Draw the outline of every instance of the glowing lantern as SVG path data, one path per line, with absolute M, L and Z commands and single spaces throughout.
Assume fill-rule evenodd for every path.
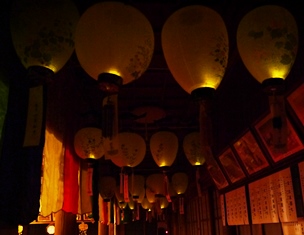
M 167 197 L 161 197 L 159 198 L 160 208 L 163 209 L 164 209 L 168 207 L 169 203 L 167 199 L 165 198 Z
M 75 48 L 78 59 L 82 67 L 90 76 L 98 81 L 100 90 L 104 92 L 109 96 L 104 99 L 103 106 L 103 134 L 106 139 L 106 157 L 111 159 L 111 154 L 117 150 L 117 143 L 116 138 L 118 130 L 117 105 L 117 94 L 121 85 L 129 83 L 139 78 L 145 72 L 149 65 L 153 54 L 154 46 L 154 34 L 150 23 L 143 14 L 134 7 L 118 2 L 105 1 L 95 4 L 86 10 L 80 19 L 76 32 Z
M 253 77 L 262 84 L 264 91 L 269 95 L 269 102 L 273 123 L 273 139 L 275 150 L 285 151 L 287 142 L 287 125 L 284 100 L 283 94 L 285 87 L 284 81 L 291 69 L 296 57 L 298 46 L 298 30 L 296 22 L 293 16 L 283 7 L 272 5 L 266 5 L 254 9 L 245 15 L 238 26 L 237 35 L 237 46 L 241 57 L 246 67 Z
M 132 6 L 122 3 L 121 2 L 101 2 L 94 5 L 87 9 L 81 17 L 77 27 L 76 38 L 76 53 L 81 65 L 88 74 L 93 78 L 101 82 L 116 83 L 117 85 L 126 84 L 140 77 L 145 71 L 150 63 L 154 48 L 154 34 L 150 23 L 142 13 Z
M 115 196 L 118 202 L 119 203 L 123 203 L 124 201 L 124 197 L 123 193 L 120 192 L 120 186 L 117 186 L 115 189 Z
M 148 201 L 152 204 L 155 202 L 155 193 L 152 188 L 151 188 L 147 186 L 146 189 L 146 197 Z
M 115 178 L 110 176 L 103 176 L 99 178 L 98 183 L 98 187 L 100 196 L 102 197 L 104 202 L 109 202 L 110 200 L 114 195 L 115 194 L 116 182 Z
M 168 66 L 174 78 L 184 90 L 200 101 L 200 113 L 201 139 L 202 147 L 206 153 L 206 157 L 211 157 L 211 121 L 209 117 L 209 101 L 222 80 L 226 69 L 228 58 L 228 36 L 225 24 L 220 15 L 215 11 L 207 7 L 200 5 L 193 5 L 179 9 L 168 18 L 163 27 L 161 36 L 163 52 Z
M 176 135 L 172 132 L 168 131 L 160 131 L 153 134 L 150 139 L 150 147 L 151 153 L 156 164 L 160 167 L 168 167 L 172 165 L 176 157 L 178 150 L 178 139 Z
M 54 224 L 49 224 L 46 228 L 47 233 L 50 234 L 55 234 L 55 228 Z
M 87 224 L 82 221 L 78 226 L 80 232 L 86 234 L 86 232 L 88 229 L 88 224 Z
M 119 146 L 117 154 L 116 154 L 111 157 L 111 161 L 116 165 L 120 167 L 124 167 L 125 166 L 130 167 L 134 167 L 141 163 L 146 153 L 146 144 L 143 138 L 138 134 L 130 132 L 122 132 L 118 134 L 118 138 Z
M 47 68 L 55 73 L 61 69 L 69 59 L 74 50 L 74 37 L 76 28 L 79 18 L 78 10 L 72 1 L 54 1 L 49 0 L 45 1 L 17 1 L 14 6 L 11 17 L 11 32 L 14 46 L 21 61 L 25 68 L 39 66 Z
M 191 132 L 184 137 L 183 142 L 183 149 L 186 156 L 190 164 L 194 166 L 203 165 L 205 161 L 205 159 L 201 150 L 200 146 L 200 137 L 199 132 Z
M 152 203 L 149 202 L 149 201 L 145 196 L 141 203 L 142 208 L 146 210 L 151 210 L 153 206 Z
M 186 173 L 178 172 L 179 173 L 174 173 L 172 177 L 172 186 L 175 191 L 178 195 L 184 194 L 186 192 L 188 185 L 188 175 Z
M 87 127 L 79 130 L 77 132 L 74 138 L 74 148 L 76 153 L 80 158 L 85 159 L 97 159 L 101 158 L 104 154 L 103 139 L 102 134 L 102 130 L 98 128 L 92 127 Z
M 140 175 L 136 175 L 132 174 L 131 177 L 128 178 L 129 182 L 128 184 L 129 188 L 129 191 L 133 198 L 133 199 L 137 200 L 144 191 L 145 182 L 145 178 L 144 177 Z
M 152 174 L 147 177 L 146 182 L 146 189 L 148 189 L 157 197 L 165 196 L 166 192 L 165 191 L 165 183 L 163 174 L 157 173 L 156 174 Z M 149 201 L 151 202 L 150 199 Z M 147 196 L 148 198 L 148 195 Z

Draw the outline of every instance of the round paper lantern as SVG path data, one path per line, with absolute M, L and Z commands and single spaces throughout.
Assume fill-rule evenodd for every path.
M 133 198 L 137 200 L 144 190 L 145 182 L 145 178 L 141 175 L 134 175 L 134 174 L 128 177 L 129 182 L 128 183 L 128 185 L 129 191 Z
M 168 207 L 169 203 L 166 197 L 160 197 L 159 200 L 159 204 L 161 209 L 164 209 Z
M 166 62 L 174 78 L 184 90 L 190 94 L 194 91 L 201 88 L 209 88 L 216 89 L 219 85 L 224 75 L 228 59 L 228 36 L 225 24 L 220 15 L 210 8 L 200 5 L 193 5 L 179 9 L 168 18 L 163 27 L 161 35 L 162 46 Z
M 102 197 L 105 202 L 109 202 L 112 197 L 114 196 L 116 187 L 116 181 L 114 177 L 110 176 L 103 176 L 99 178 L 98 183 L 98 188 L 100 196 Z
M 160 131 L 153 134 L 150 139 L 150 150 L 154 160 L 156 164 L 160 167 L 168 167 L 172 165 L 176 157 L 178 150 L 178 139 L 176 135 L 172 132 L 168 131 Z
M 153 205 L 153 203 L 152 205 L 146 197 L 145 196 L 141 203 L 142 208 L 146 210 L 148 210 L 152 209 Z
M 155 202 L 156 198 L 155 200 L 155 193 L 152 188 L 148 187 L 147 186 L 145 191 L 146 193 L 146 197 L 147 199 L 151 204 Z
M 101 2 L 94 5 L 87 9 L 81 17 L 78 24 L 76 32 L 76 39 L 75 44 L 77 57 L 83 69 L 93 78 L 102 82 L 110 82 L 119 85 L 128 83 L 140 77 L 148 67 L 151 60 L 154 48 L 154 34 L 150 23 L 142 13 L 133 7 L 119 2 Z
M 120 192 L 120 186 L 117 186 L 115 189 L 115 196 L 117 200 L 119 203 L 124 202 L 124 194 Z
M 134 210 L 135 208 L 135 203 L 132 197 L 130 197 L 130 199 L 128 203 L 127 203 L 130 209 L 130 210 Z
M 296 22 L 294 18 L 288 10 L 280 6 L 272 5 L 266 5 L 264 6 L 258 7 L 246 14 L 240 22 L 237 31 L 237 47 L 243 62 L 248 70 L 257 81 L 261 83 L 269 79 L 274 78 L 285 79 L 294 63 L 298 47 L 298 30 Z
M 72 1 L 54 1 L 50 0 L 42 1 L 17 1 L 13 7 L 11 17 L 11 33 L 14 46 L 18 56 L 26 69 L 33 66 L 41 66 L 49 69 L 54 72 L 56 72 L 62 68 L 71 56 L 74 49 L 74 39 L 76 28 L 79 18 L 78 10 Z
M 77 132 L 74 138 L 74 148 L 76 153 L 80 158 L 85 159 L 97 159 L 101 158 L 104 154 L 103 139 L 102 134 L 102 130 L 98 128 L 92 127 L 87 127 L 79 130 Z
M 47 233 L 50 234 L 55 234 L 55 228 L 54 224 L 49 224 L 46 228 Z
M 134 167 L 141 163 L 146 153 L 146 144 L 143 138 L 138 134 L 130 132 L 122 132 L 117 134 L 119 146 L 117 154 L 115 154 L 111 157 L 111 161 L 116 165 L 120 167 L 128 166 L 129 167 Z
M 179 173 L 174 173 L 172 177 L 172 186 L 175 191 L 178 195 L 184 194 L 186 192 L 188 185 L 188 176 L 187 174 L 182 172 L 177 172 Z
M 155 196 L 156 197 L 165 196 L 165 183 L 164 179 L 165 179 L 163 174 L 157 173 L 156 174 L 152 174 L 147 177 L 146 182 L 146 189 L 149 189 Z M 148 193 L 147 196 L 148 198 Z M 149 201 L 151 202 L 150 199 Z
M 183 144 L 183 149 L 187 159 L 188 159 L 189 163 L 194 166 L 203 165 L 205 161 L 202 150 L 201 149 L 200 140 L 200 136 L 199 132 L 191 132 L 184 137 Z

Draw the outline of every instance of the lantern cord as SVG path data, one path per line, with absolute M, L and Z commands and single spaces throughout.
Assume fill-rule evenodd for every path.
M 104 99 L 108 99 L 107 100 L 104 106 L 103 104 L 102 117 L 102 127 L 103 135 L 105 138 L 109 137 L 110 139 L 113 135 L 113 130 L 115 110 L 115 105 L 113 101 L 111 100 L 111 96 L 109 96 Z

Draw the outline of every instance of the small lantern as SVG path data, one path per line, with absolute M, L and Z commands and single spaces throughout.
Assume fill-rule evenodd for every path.
M 199 132 L 191 132 L 184 137 L 183 142 L 183 149 L 187 159 L 192 166 L 199 166 L 204 164 L 205 160 L 203 153 L 201 150 L 200 140 L 200 136 Z
M 115 194 L 116 182 L 115 178 L 110 176 L 103 176 L 99 178 L 98 183 L 98 187 L 100 195 L 103 199 L 104 202 L 109 202 L 110 200 L 114 195 Z
M 122 132 L 118 134 L 118 136 L 119 148 L 117 153 L 111 157 L 111 161 L 116 165 L 120 167 L 134 167 L 141 163 L 146 153 L 146 144 L 144 140 L 139 134 L 130 132 Z
M 49 224 L 46 228 L 47 233 L 50 234 L 55 234 L 55 225 L 53 224 Z
M 188 176 L 187 174 L 182 172 L 177 172 L 179 173 L 174 173 L 172 177 L 172 186 L 175 191 L 178 195 L 181 195 L 185 193 L 187 189 L 188 185 Z
M 172 14 L 166 21 L 162 29 L 161 38 L 162 46 L 166 62 L 173 76 L 180 86 L 196 100 L 200 101 L 200 124 L 201 146 L 205 153 L 206 157 L 212 157 L 211 146 L 212 142 L 212 138 L 210 114 L 210 101 L 214 94 L 215 89 L 219 86 L 223 78 L 226 68 L 228 60 L 228 35 L 224 21 L 217 12 L 207 7 L 200 5 L 194 5 L 181 8 Z
M 129 191 L 132 196 L 134 200 L 138 200 L 140 196 L 144 190 L 145 182 L 145 178 L 141 175 L 136 175 L 132 174 L 131 177 L 127 178 L 129 179 L 128 187 L 129 185 Z
M 156 173 L 148 176 L 146 180 L 146 189 L 148 189 L 156 196 L 154 197 L 158 197 L 165 196 L 166 195 L 165 188 L 165 183 L 163 174 L 157 173 Z M 148 198 L 147 190 L 146 193 L 146 194 Z M 149 201 L 151 202 L 150 199 Z
M 241 21 L 238 27 L 237 34 L 237 47 L 243 62 L 248 70 L 255 79 L 262 84 L 264 91 L 268 94 L 270 110 L 272 115 L 273 127 L 273 133 L 274 150 L 285 151 L 287 144 L 287 122 L 286 118 L 284 97 L 285 83 L 284 81 L 289 73 L 295 60 L 298 48 L 298 30 L 296 22 L 293 16 L 285 8 L 274 5 L 267 5 L 258 7 L 246 14 Z
M 86 127 L 79 130 L 78 130 L 74 138 L 74 148 L 76 153 L 80 158 L 85 159 L 97 159 L 101 158 L 104 154 L 103 140 L 102 131 L 101 129 L 93 127 Z
M 169 131 L 158 131 L 151 136 L 150 141 L 150 147 L 151 153 L 156 164 L 160 167 L 170 167 L 173 163 L 176 157 L 178 150 L 178 139 L 176 135 L 173 132 Z

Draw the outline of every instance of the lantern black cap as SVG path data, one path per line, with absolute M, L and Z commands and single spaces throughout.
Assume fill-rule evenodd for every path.
M 191 94 L 192 98 L 195 100 L 208 100 L 213 99 L 215 93 L 215 89 L 210 87 L 204 87 L 202 88 L 198 88 L 192 91 Z
M 279 94 L 283 94 L 285 90 L 285 80 L 281 78 L 268 78 L 262 82 L 262 87 L 264 92 L 269 95 L 274 94 L 272 93 Z

